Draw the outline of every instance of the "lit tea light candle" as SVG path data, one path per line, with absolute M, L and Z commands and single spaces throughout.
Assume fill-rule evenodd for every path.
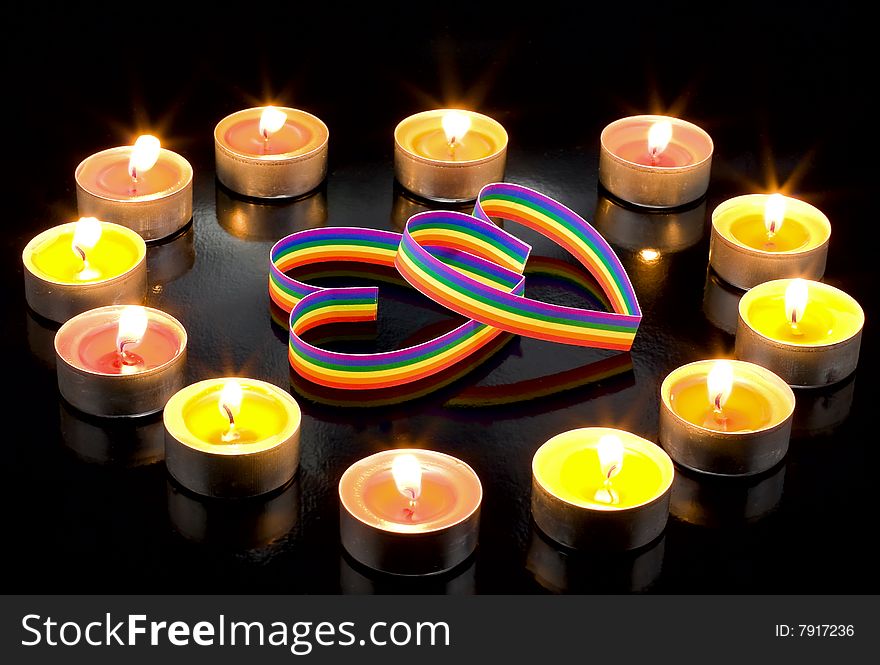
M 137 416 L 160 411 L 170 396 L 183 386 L 187 336 L 184 327 L 174 318 L 159 310 L 138 306 L 115 305 L 93 309 L 75 316 L 58 329 L 55 339 L 57 375 L 60 394 L 72 405 L 83 412 L 99 416 Z
M 831 230 L 828 218 L 819 210 L 806 202 L 779 194 L 766 195 L 759 194 L 736 197 L 722 203 L 713 211 L 710 244 L 710 264 L 717 274 L 728 283 L 746 290 L 758 284 L 775 279 L 795 277 L 818 279 L 824 274 Z
M 662 383 L 659 432 L 660 443 L 675 461 L 685 467 L 702 472 L 723 475 L 752 475 L 771 469 L 785 456 L 789 444 L 795 400 L 792 390 L 782 379 L 763 367 L 747 362 L 724 360 L 707 360 L 684 365 L 670 373 Z
M 696 125 L 676 118 L 653 115 L 641 115 L 620 119 L 606 126 L 601 135 L 600 144 L 599 180 L 608 192 L 627 202 L 642 206 L 662 208 L 678 207 L 699 199 L 707 191 L 714 147 L 711 137 Z
M 238 497 L 259 495 L 277 489 L 292 479 L 298 469 L 301 413 L 296 401 L 286 392 L 271 384 L 258 380 L 239 378 L 203 380 L 183 388 L 168 400 L 163 415 L 166 433 L 165 454 L 168 471 L 181 485 L 199 494 L 220 497 Z
M 448 109 L 440 109 L 415 114 L 400 122 L 394 132 L 395 147 L 394 156 L 395 175 L 399 183 L 410 192 L 427 199 L 451 202 L 474 200 L 484 185 L 504 179 L 508 135 L 502 125 L 490 117 L 471 111 Z
M 100 306 L 119 303 L 140 304 L 145 301 L 147 282 L 146 247 L 144 240 L 135 232 L 125 227 L 91 218 L 84 218 L 78 221 L 64 224 L 40 233 L 27 244 L 22 254 L 26 300 L 31 309 L 42 317 L 62 323 L 77 314 Z
M 341 541 L 344 547 L 354 559 L 371 568 L 397 574 L 410 575 L 438 573 L 455 567 L 470 556 L 477 545 L 482 487 L 478 477 L 471 467 L 457 458 L 437 452 L 418 449 L 385 450 L 358 461 L 346 470 L 339 481 Z
M 663 532 L 668 518 L 670 489 L 675 472 L 669 456 L 658 446 L 629 432 L 608 428 L 592 427 L 573 430 L 555 436 L 540 447 L 534 456 L 532 466 L 532 514 L 536 524 L 546 535 L 567 547 L 619 551 L 638 548 L 654 540 Z
M 737 358 L 761 364 L 777 374 L 790 385 L 797 387 L 823 386 L 835 383 L 849 376 L 857 366 L 865 314 L 857 301 L 843 291 L 819 282 L 799 279 L 782 279 L 759 284 L 746 293 L 740 301 L 735 347 Z
M 81 162 L 75 170 L 79 215 L 98 217 L 130 228 L 149 241 L 173 235 L 192 219 L 192 187 L 193 171 L 189 162 L 179 154 L 162 148 L 158 139 L 149 135 L 141 135 L 133 145 L 108 149 L 92 155 Z
M 260 198 L 279 198 L 300 196 L 315 189 L 326 178 L 329 135 L 328 127 L 316 116 L 295 108 L 267 106 L 243 110 L 227 116 L 218 123 L 214 131 L 215 153 L 217 177 L 229 189 L 243 195 Z

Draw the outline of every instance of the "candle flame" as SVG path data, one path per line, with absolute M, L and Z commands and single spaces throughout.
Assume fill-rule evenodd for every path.
M 779 232 L 785 218 L 786 202 L 785 198 L 782 194 L 775 193 L 767 198 L 764 211 L 764 222 L 768 233 L 771 237 Z
M 646 263 L 653 263 L 659 260 L 661 253 L 659 250 L 651 248 L 647 248 L 640 250 L 639 255 L 642 260 Z
M 220 395 L 219 404 L 219 408 L 224 417 L 230 420 L 230 426 L 234 425 L 234 418 L 239 414 L 243 397 L 243 392 L 240 383 L 234 379 L 230 379 L 225 382 Z
M 806 281 L 802 279 L 793 279 L 787 288 L 785 294 L 785 307 L 786 317 L 790 324 L 795 326 L 802 320 L 809 296 L 808 291 L 808 285 Z
M 142 306 L 127 306 L 122 310 L 118 324 L 118 330 L 116 340 L 118 350 L 124 355 L 126 346 L 140 344 L 145 334 L 148 324 L 148 319 L 146 311 Z
M 133 145 L 129 161 L 128 170 L 130 177 L 136 180 L 141 175 L 151 169 L 156 163 L 159 157 L 161 148 L 159 139 L 151 135 L 140 135 Z
M 661 120 L 652 124 L 648 133 L 648 150 L 652 157 L 656 158 L 665 151 L 672 137 L 673 129 L 672 123 L 667 120 Z
M 729 362 L 725 360 L 719 360 L 714 363 L 707 377 L 707 384 L 709 400 L 716 412 L 720 412 L 727 401 L 731 393 L 734 381 L 734 374 L 733 365 Z
M 462 140 L 469 130 L 471 126 L 471 119 L 469 115 L 458 111 L 449 111 L 442 116 L 441 123 L 448 143 L 452 145 Z
M 598 443 L 597 450 L 601 470 L 605 481 L 609 480 L 620 473 L 623 464 L 624 448 L 623 444 L 617 436 L 608 434 L 601 437 Z
M 398 491 L 411 502 L 417 501 L 421 494 L 421 483 L 422 471 L 421 466 L 417 458 L 413 455 L 408 453 L 395 456 L 391 469 L 394 480 Z
M 279 131 L 285 124 L 287 117 L 286 113 L 272 106 L 266 106 L 262 112 L 259 123 L 259 131 L 264 140 L 268 140 L 271 135 Z
M 86 250 L 90 250 L 95 247 L 102 234 L 102 224 L 96 217 L 82 217 L 75 223 L 72 244 L 73 251 L 77 254 L 85 261 L 85 256 Z

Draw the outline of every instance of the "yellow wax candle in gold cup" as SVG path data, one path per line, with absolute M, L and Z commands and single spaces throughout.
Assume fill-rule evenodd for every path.
M 81 162 L 75 171 L 79 215 L 98 217 L 127 227 L 135 231 L 147 241 L 163 238 L 175 234 L 192 219 L 192 187 L 193 171 L 189 162 L 179 154 L 161 147 L 159 140 L 151 135 L 141 135 L 133 145 L 108 149 L 92 155 Z
M 142 304 L 146 296 L 147 281 L 146 248 L 144 240 L 135 232 L 125 227 L 91 218 L 83 218 L 78 221 L 64 224 L 40 233 L 27 244 L 22 253 L 26 300 L 31 309 L 42 317 L 62 323 L 77 314 L 101 306 L 113 304 Z
M 735 345 L 737 358 L 760 364 L 772 370 L 790 385 L 797 387 L 813 387 L 833 384 L 849 376 L 857 366 L 865 313 L 857 301 L 841 290 L 820 282 L 798 279 L 782 279 L 763 283 L 749 290 L 740 301 Z
M 747 362 L 727 360 L 705 360 L 685 365 L 671 372 L 661 384 L 659 438 L 661 444 L 678 464 L 700 472 L 722 475 L 752 475 L 773 468 L 787 452 L 790 437 L 795 400 L 792 390 L 782 379 L 763 367 Z
M 736 197 L 722 203 L 713 211 L 710 244 L 710 265 L 723 280 L 739 288 L 747 289 L 773 279 L 800 277 L 817 280 L 824 274 L 831 230 L 830 222 L 822 212 L 806 202 L 779 194 L 756 194 Z
M 503 179 L 508 141 L 507 132 L 501 124 L 488 116 L 471 111 L 454 109 L 438 109 L 415 114 L 402 120 L 394 130 L 394 166 L 396 179 L 407 190 L 426 199 L 449 202 L 474 201 L 483 186 Z
M 286 107 L 265 106 L 242 110 L 223 118 L 216 126 L 214 132 L 216 170 L 219 181 L 236 193 L 258 198 L 287 198 L 300 196 L 315 189 L 326 178 L 329 135 L 328 127 L 319 118 L 302 110 Z
M 168 471 L 181 485 L 199 494 L 220 497 L 238 497 L 259 495 L 281 487 L 293 477 L 298 467 L 301 412 L 296 402 L 287 392 L 267 382 L 242 378 L 227 378 L 201 381 L 184 388 L 169 399 L 164 411 L 166 438 L 165 454 Z
M 633 549 L 646 545 L 662 533 L 668 519 L 670 490 L 674 474 L 672 460 L 659 446 L 628 432 L 610 428 L 592 427 L 572 430 L 553 437 L 539 448 L 533 457 L 531 510 L 536 524 L 546 535 L 567 547 L 617 551 Z

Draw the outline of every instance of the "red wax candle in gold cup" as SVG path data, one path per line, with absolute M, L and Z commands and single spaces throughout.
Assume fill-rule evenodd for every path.
M 476 546 L 477 541 L 482 488 L 476 473 L 463 461 L 442 453 L 417 449 L 382 451 L 359 461 L 346 470 L 339 483 L 342 544 L 352 557 L 371 568 L 404 575 L 429 574 L 449 570 L 468 558 Z

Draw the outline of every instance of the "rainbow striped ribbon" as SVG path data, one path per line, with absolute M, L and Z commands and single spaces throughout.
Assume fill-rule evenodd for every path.
M 429 377 L 466 359 L 505 331 L 548 340 L 610 349 L 629 350 L 641 316 L 632 286 L 621 264 L 607 243 L 588 223 L 566 207 L 528 188 L 503 183 L 486 186 L 477 201 L 474 216 L 444 211 L 423 212 L 409 219 L 403 234 L 372 229 L 344 227 L 309 229 L 285 237 L 273 246 L 270 256 L 269 292 L 274 303 L 290 313 L 289 360 L 296 373 L 319 385 L 342 389 L 380 389 L 408 384 Z M 400 350 L 371 354 L 328 352 L 304 341 L 301 334 L 323 324 L 376 320 L 378 291 L 376 287 L 318 288 L 289 277 L 286 272 L 301 266 L 330 261 L 353 261 L 396 268 L 408 282 L 431 299 L 471 319 L 454 330 L 426 342 Z M 531 247 L 493 224 L 490 216 L 498 216 L 530 226 L 570 251 L 595 276 L 614 311 L 607 313 L 548 304 L 525 298 L 523 272 Z

